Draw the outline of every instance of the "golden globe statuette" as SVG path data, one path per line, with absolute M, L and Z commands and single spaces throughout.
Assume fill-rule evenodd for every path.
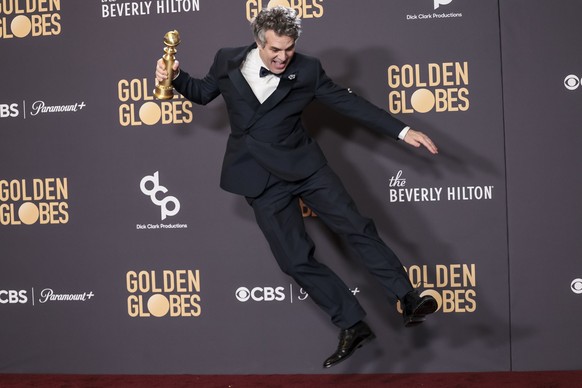
M 173 67 L 175 60 L 175 53 L 178 51 L 174 48 L 180 44 L 180 38 L 178 30 L 174 30 L 166 33 L 164 37 L 165 53 L 162 58 L 165 64 L 168 76 L 163 82 L 157 84 L 154 91 L 154 96 L 159 99 L 165 100 L 173 98 L 174 95 L 173 90 L 172 81 L 175 75 L 174 72 Z

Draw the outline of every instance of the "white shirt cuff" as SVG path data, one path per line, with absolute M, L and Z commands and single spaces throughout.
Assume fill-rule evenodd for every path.
M 411 127 L 407 126 L 406 127 L 402 129 L 398 136 L 399 139 L 402 140 L 404 139 Z

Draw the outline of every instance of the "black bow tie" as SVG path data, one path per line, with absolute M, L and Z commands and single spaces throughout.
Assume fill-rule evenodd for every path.
M 259 74 L 261 78 L 271 74 L 276 76 L 279 77 L 281 76 L 281 74 L 277 74 L 273 73 L 266 68 L 261 66 Z

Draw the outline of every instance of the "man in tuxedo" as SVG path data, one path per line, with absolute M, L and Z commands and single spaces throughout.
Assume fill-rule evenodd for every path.
M 436 300 L 430 296 L 421 297 L 411 284 L 399 259 L 379 236 L 373 221 L 362 216 L 337 176 L 328 165 L 322 151 L 303 126 L 301 115 L 306 106 L 315 99 L 371 128 L 415 147 L 424 147 L 432 154 L 437 154 L 437 148 L 426 134 L 411 129 L 396 118 L 345 88 L 338 86 L 328 77 L 317 59 L 295 52 L 295 46 L 301 31 L 301 23 L 294 10 L 283 7 L 274 7 L 260 12 L 251 23 L 255 43 L 246 47 L 220 49 L 208 73 L 203 79 L 193 78 L 175 63 L 173 85 L 178 92 L 195 103 L 206 104 L 221 94 L 225 100 L 231 127 L 221 172 L 221 188 L 244 196 L 254 211 L 258 225 L 264 234 L 281 269 L 295 280 L 326 313 L 340 330 L 339 343 L 335 352 L 324 361 L 324 367 L 330 367 L 348 358 L 358 348 L 376 337 L 364 320 L 365 312 L 349 289 L 335 273 L 314 258 L 314 244 L 306 232 L 297 198 L 302 199 L 332 231 L 339 235 L 360 257 L 367 268 L 383 285 L 389 298 L 401 301 L 405 326 L 410 327 L 423 322 L 426 315 L 437 310 Z M 156 79 L 160 83 L 167 78 L 166 67 L 160 58 L 156 68 Z

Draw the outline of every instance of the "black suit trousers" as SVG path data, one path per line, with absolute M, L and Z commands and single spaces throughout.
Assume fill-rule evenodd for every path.
M 330 268 L 319 262 L 314 257 L 315 245 L 306 232 L 297 197 L 301 197 L 307 206 L 314 211 L 322 222 L 345 241 L 359 256 L 367 268 L 382 284 L 390 298 L 402 300 L 405 294 L 413 289 L 400 261 L 394 253 L 380 238 L 373 221 L 361 215 L 338 177 L 329 166 L 325 165 L 310 177 L 296 182 L 284 181 L 272 175 L 265 191 L 256 198 L 246 198 L 254 210 L 258 225 L 264 234 L 282 271 L 292 277 L 329 316 L 334 324 L 343 329 L 350 327 L 365 317 L 364 310 L 347 286 Z

